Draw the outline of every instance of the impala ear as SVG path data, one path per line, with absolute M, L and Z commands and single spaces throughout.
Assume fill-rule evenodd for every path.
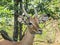
M 39 19 L 40 22 L 46 22 L 49 18 L 49 16 L 47 15 L 42 15 Z
M 24 24 L 28 24 L 26 23 L 27 21 L 27 20 L 24 15 L 18 17 L 18 22 L 23 23 Z
M 22 23 L 23 21 L 23 16 L 19 16 L 18 18 L 18 22 Z

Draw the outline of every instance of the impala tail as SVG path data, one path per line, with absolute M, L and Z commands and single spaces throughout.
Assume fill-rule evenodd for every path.
M 13 41 L 14 40 L 10 38 L 6 31 L 2 30 L 1 29 L 0 33 L 5 40 Z

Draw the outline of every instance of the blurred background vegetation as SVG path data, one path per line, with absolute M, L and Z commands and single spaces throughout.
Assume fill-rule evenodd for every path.
M 40 41 L 44 41 L 45 40 L 46 41 L 46 40 L 52 39 L 53 42 L 55 38 L 56 31 L 57 29 L 54 28 L 58 28 L 59 31 L 59 28 L 60 28 L 60 0 L 27 0 L 27 5 L 28 5 L 27 11 L 30 15 L 33 15 L 35 13 L 33 12 L 33 7 L 30 4 L 33 4 L 36 7 L 37 10 L 39 15 L 42 15 L 42 14 L 50 14 L 50 18 L 51 20 L 49 20 L 46 23 L 41 23 L 41 24 L 39 24 L 40 26 L 43 29 L 43 34 L 39 36 L 39 35 L 36 35 L 36 37 L 35 40 L 40 40 Z M 13 34 L 13 31 L 14 31 L 14 0 L 0 0 L 0 30 L 5 30 L 6 32 L 8 32 L 9 35 L 10 35 L 11 38 Z M 25 26 L 23 25 L 23 30 L 25 30 Z M 52 27 L 52 25 L 55 25 L 55 27 L 54 26 Z M 25 1 L 24 3 L 26 3 L 26 0 Z M 20 8 L 17 9 L 20 10 Z M 57 22 L 55 23 L 55 22 Z M 48 39 L 48 38 L 50 38 Z M 55 24 L 56 24 L 56 25 Z

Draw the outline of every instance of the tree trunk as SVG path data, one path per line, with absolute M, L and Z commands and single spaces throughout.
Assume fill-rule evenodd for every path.
M 22 23 L 19 23 L 19 26 L 20 30 L 19 28 L 20 31 L 19 36 L 19 40 L 22 40 Z M 20 15 L 22 15 L 22 0 L 20 0 Z
M 14 0 L 14 29 L 13 36 L 13 40 L 16 41 L 18 40 L 18 18 L 17 20 L 18 16 L 18 6 L 19 0 Z

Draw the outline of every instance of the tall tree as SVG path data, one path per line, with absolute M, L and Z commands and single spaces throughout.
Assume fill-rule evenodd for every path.
M 17 20 L 18 16 L 18 6 L 19 0 L 14 0 L 14 29 L 13 36 L 13 40 L 16 41 L 18 40 L 18 18 Z
M 19 23 L 19 26 L 20 30 L 19 28 L 20 31 L 19 36 L 19 40 L 22 40 L 22 23 Z M 22 15 L 22 0 L 20 0 L 20 13 L 18 14 Z
M 28 10 L 28 0 L 26 0 L 26 8 L 25 6 L 27 12 Z

